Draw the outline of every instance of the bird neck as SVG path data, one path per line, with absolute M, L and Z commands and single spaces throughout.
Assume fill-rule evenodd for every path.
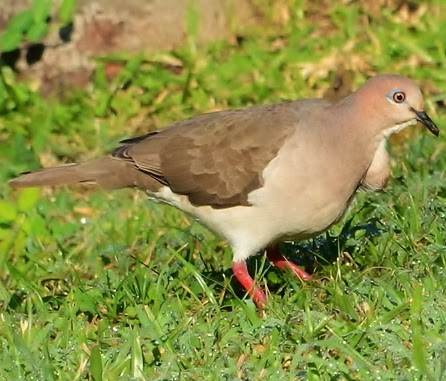
M 344 163 L 351 162 L 355 162 L 356 166 L 351 166 L 359 180 L 370 165 L 375 154 L 386 138 L 383 133 L 382 127 L 385 122 L 378 113 L 373 112 L 373 106 L 371 109 L 367 108 L 354 96 L 349 96 L 332 107 L 329 118 L 336 121 L 337 130 L 336 135 L 332 139 L 343 137 L 342 141 L 338 143 L 337 151 L 340 152 L 341 159 Z
M 335 107 L 335 112 L 343 120 L 339 124 L 343 130 L 343 133 L 351 137 L 353 142 L 361 147 L 364 144 L 368 146 L 375 152 L 382 140 L 388 137 L 383 133 L 394 126 L 389 125 L 387 120 L 381 113 L 378 106 L 368 99 L 364 99 L 361 93 L 354 93 L 339 102 Z

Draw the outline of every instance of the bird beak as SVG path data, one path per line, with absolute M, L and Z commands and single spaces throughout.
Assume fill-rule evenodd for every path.
M 437 126 L 436 125 L 427 114 L 425 111 L 418 111 L 412 108 L 412 110 L 416 115 L 416 119 L 420 122 L 433 134 L 437 137 L 438 137 L 440 132 Z

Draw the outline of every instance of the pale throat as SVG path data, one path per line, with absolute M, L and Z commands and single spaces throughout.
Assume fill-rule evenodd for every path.
M 401 131 L 410 126 L 416 125 L 417 121 L 415 118 L 408 121 L 396 124 L 391 127 L 384 130 L 382 136 L 386 139 L 390 137 L 392 135 Z

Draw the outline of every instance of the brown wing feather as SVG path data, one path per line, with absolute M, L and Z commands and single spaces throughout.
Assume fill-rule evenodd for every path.
M 238 110 L 231 110 L 201 115 L 172 125 L 166 129 L 140 137 L 123 141 L 124 144 L 113 152 L 113 156 L 132 162 L 135 167 L 151 176 L 163 184 L 167 185 L 177 194 L 187 195 L 191 203 L 197 206 L 209 205 L 215 208 L 222 208 L 238 205 L 249 205 L 248 194 L 263 185 L 262 172 L 271 160 L 275 157 L 287 138 L 295 131 L 299 118 L 299 101 L 273 105 L 259 106 Z

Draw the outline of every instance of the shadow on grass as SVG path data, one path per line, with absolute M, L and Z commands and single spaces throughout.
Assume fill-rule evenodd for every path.
M 347 258 L 344 260 L 352 260 L 353 253 L 364 246 L 367 241 L 383 234 L 383 230 L 379 229 L 380 224 L 378 220 L 373 220 L 366 224 L 351 225 L 354 218 L 350 218 L 345 224 L 340 234 L 336 236 L 332 236 L 328 233 L 308 241 L 294 242 L 284 242 L 279 244 L 279 250 L 287 259 L 303 268 L 310 274 L 316 274 L 326 266 L 330 266 L 341 258 Z M 251 276 L 258 280 L 266 276 L 269 291 L 276 294 L 285 294 L 285 289 L 283 286 L 283 272 L 270 264 L 263 254 L 251 257 L 247 260 L 248 270 Z M 243 298 L 247 293 L 234 276 L 231 269 L 227 267 L 224 271 L 212 270 L 203 271 L 203 276 L 211 282 L 220 285 L 224 284 L 226 279 L 230 279 L 230 285 L 236 297 Z

